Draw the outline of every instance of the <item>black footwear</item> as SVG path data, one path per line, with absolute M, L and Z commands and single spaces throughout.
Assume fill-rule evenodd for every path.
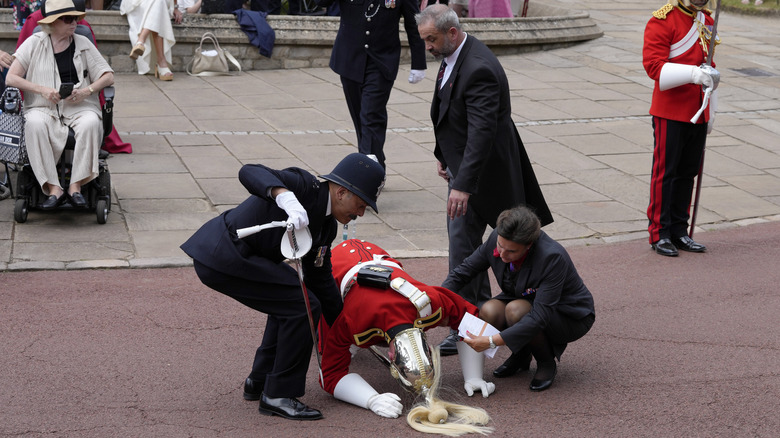
M 87 202 L 83 196 L 80 192 L 75 192 L 69 195 L 71 202 L 71 204 L 75 207 L 80 208 L 84 208 L 87 206 Z
M 53 209 L 63 204 L 67 199 L 67 195 L 68 194 L 64 193 L 58 197 L 55 195 L 50 195 L 44 202 L 39 205 L 39 208 L 43 210 L 48 210 Z
M 295 398 L 269 398 L 262 393 L 259 406 L 259 412 L 264 415 L 278 415 L 284 418 L 294 420 L 317 420 L 323 418 L 322 413 L 318 410 L 309 407 Z
M 705 252 L 706 248 L 705 246 L 696 242 L 691 238 L 687 236 L 681 236 L 683 237 L 673 238 L 671 241 L 676 248 L 682 250 L 690 252 Z
M 262 394 L 264 387 L 264 382 L 262 381 L 254 380 L 248 377 L 247 377 L 244 384 L 243 398 L 248 401 L 256 401 L 261 399 Z
M 439 344 L 440 356 L 449 356 L 458 354 L 457 347 L 457 342 L 461 341 L 456 331 L 451 330 L 449 335 Z
M 674 257 L 679 255 L 677 249 L 670 239 L 666 238 L 663 238 L 651 245 L 652 249 L 657 253 L 661 255 Z
M 530 366 L 531 356 L 530 352 L 524 349 L 517 353 L 513 353 L 505 362 L 493 371 L 493 375 L 498 378 L 503 378 L 513 376 L 517 371 L 524 370 L 528 370 Z
M 542 391 L 548 389 L 553 384 L 557 371 L 557 366 L 554 360 L 547 362 L 537 362 L 537 370 L 529 386 L 530 390 L 535 391 Z

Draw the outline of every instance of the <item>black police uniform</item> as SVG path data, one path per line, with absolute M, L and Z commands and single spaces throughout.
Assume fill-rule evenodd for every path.
M 285 263 L 280 247 L 285 231 L 284 227 L 272 228 L 241 239 L 236 236 L 236 229 L 277 221 L 286 221 L 288 216 L 269 195 L 272 187 L 284 187 L 293 192 L 308 214 L 310 231 L 312 235 L 312 250 L 301 259 L 315 325 L 322 314 L 330 324 L 334 321 L 342 307 L 340 294 L 331 273 L 330 246 L 337 233 L 336 219 L 326 215 L 329 199 L 329 182 L 321 182 L 314 176 L 299 168 L 274 170 L 262 165 L 244 165 L 239 173 L 239 180 L 252 195 L 241 204 L 204 224 L 181 248 L 194 259 L 195 270 L 204 284 L 252 308 L 268 315 L 262 343 L 257 350 L 250 378 L 263 383 L 266 397 L 277 398 L 301 397 L 305 391 L 305 380 L 311 356 L 312 341 L 306 309 L 297 273 L 292 267 Z M 318 259 L 317 252 L 321 247 L 325 253 Z
M 414 16 L 419 12 L 419 2 L 415 0 L 339 0 L 341 15 L 340 26 L 331 55 L 330 68 L 340 76 L 347 103 L 357 134 L 359 152 L 376 155 L 380 163 L 384 166 L 385 156 L 383 152 L 388 118 L 386 107 L 399 67 L 401 48 L 399 33 L 399 20 L 403 18 L 412 60 L 411 69 L 422 70 L 426 68 L 424 43 L 420 37 Z M 318 5 L 327 7 L 337 0 L 319 0 Z

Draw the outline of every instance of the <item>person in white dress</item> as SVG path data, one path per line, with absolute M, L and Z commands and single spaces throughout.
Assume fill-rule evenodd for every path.
M 129 36 L 133 46 L 129 56 L 136 61 L 139 74 L 147 74 L 151 72 L 153 63 L 155 76 L 164 81 L 173 81 L 173 74 L 170 69 L 171 57 L 171 50 L 175 42 L 171 19 L 177 24 L 181 23 L 182 13 L 176 6 L 177 0 L 123 0 L 120 9 L 120 13 L 126 16 L 129 24 Z

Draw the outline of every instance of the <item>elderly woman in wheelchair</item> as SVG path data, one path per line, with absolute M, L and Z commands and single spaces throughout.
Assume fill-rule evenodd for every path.
M 37 208 L 53 209 L 68 201 L 75 207 L 87 207 L 87 202 L 81 192 L 81 187 L 99 175 L 98 155 L 103 137 L 102 116 L 98 94 L 100 90 L 114 84 L 113 71 L 90 40 L 75 33 L 76 23 L 86 15 L 76 9 L 72 0 L 47 0 L 41 21 L 42 31 L 32 35 L 18 49 L 6 79 L 7 86 L 18 88 L 24 92 L 25 137 L 30 166 L 46 198 Z M 60 185 L 57 164 L 68 140 L 69 128 L 74 131 L 75 144 L 69 185 L 67 191 Z

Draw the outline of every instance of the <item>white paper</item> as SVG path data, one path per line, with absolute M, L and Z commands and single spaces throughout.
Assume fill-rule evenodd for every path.
M 468 338 L 466 331 L 478 336 L 489 336 L 498 334 L 500 331 L 488 323 L 468 313 L 464 315 L 458 328 L 459 332 L 457 333 L 463 338 Z M 492 359 L 499 347 L 495 348 L 489 348 L 483 352 L 488 357 Z
M 201 55 L 210 57 L 214 57 L 218 56 L 218 52 L 215 50 L 205 50 L 201 52 Z

